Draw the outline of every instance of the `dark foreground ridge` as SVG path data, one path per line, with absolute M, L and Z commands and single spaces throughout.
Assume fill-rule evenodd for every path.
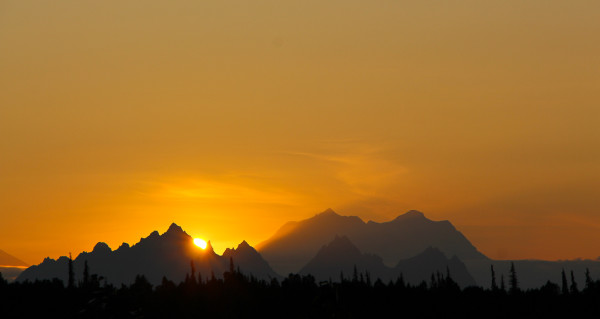
M 248 277 L 237 271 L 234 264 L 230 262 L 230 269 L 219 278 L 213 276 L 200 280 L 194 272 L 188 273 L 185 280 L 178 285 L 164 277 L 160 284 L 154 286 L 143 276 L 138 276 L 131 285 L 116 286 L 101 282 L 97 276 L 87 274 L 80 283 L 71 282 L 66 286 L 59 279 L 30 282 L 19 282 L 9 283 L 0 276 L 0 318 L 32 318 L 40 316 L 55 318 L 189 318 L 368 318 L 377 317 L 437 318 L 456 317 L 465 318 L 592 318 L 600 315 L 600 281 L 592 281 L 589 277 L 581 291 L 573 281 L 569 284 L 564 273 L 562 286 L 549 282 L 540 288 L 521 291 L 518 287 L 518 281 L 515 270 L 505 289 L 504 280 L 488 289 L 477 287 L 460 288 L 449 275 L 439 273 L 432 275 L 431 280 L 417 285 L 406 284 L 402 279 L 385 283 L 379 280 L 372 282 L 368 274 L 354 273 L 347 277 L 342 277 L 339 283 L 329 281 L 317 282 L 314 277 L 291 274 L 281 281 L 274 278 L 269 281 Z
M 138 275 L 143 275 L 152 285 L 158 285 L 165 276 L 177 283 L 182 282 L 192 263 L 201 276 L 215 275 L 219 278 L 228 267 L 231 259 L 248 274 L 263 279 L 280 278 L 258 252 L 244 241 L 234 249 L 227 249 L 222 256 L 215 253 L 209 241 L 207 247 L 203 250 L 193 244 L 193 238 L 186 233 L 181 227 L 173 223 L 163 235 L 155 231 L 132 246 L 124 242 L 118 249 L 113 251 L 106 243 L 98 242 L 91 252 L 82 252 L 72 262 L 73 276 L 72 280 L 78 281 L 82 280 L 88 267 L 104 281 L 114 285 L 131 284 Z M 58 278 L 64 282 L 69 280 L 69 273 L 65 271 L 71 261 L 69 257 L 63 256 L 56 260 L 47 258 L 39 265 L 31 266 L 20 274 L 16 281 L 29 281 Z

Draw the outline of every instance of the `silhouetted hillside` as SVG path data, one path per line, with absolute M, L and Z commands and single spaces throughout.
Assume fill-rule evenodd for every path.
M 578 286 L 568 279 L 568 273 L 562 272 L 562 283 L 548 282 L 541 286 L 525 290 L 502 285 L 488 288 L 474 287 L 460 288 L 450 275 L 437 272 L 427 281 L 414 285 L 401 280 L 389 281 L 373 280 L 364 273 L 351 274 L 339 282 L 329 281 L 319 282 L 311 275 L 291 274 L 281 280 L 258 280 L 230 269 L 221 277 L 198 281 L 191 277 L 177 284 L 165 278 L 159 285 L 153 285 L 143 276 L 137 276 L 131 285 L 116 286 L 99 282 L 93 275 L 88 281 L 68 286 L 58 279 L 7 283 L 0 275 L 0 318 L 35 318 L 40 317 L 63 318 L 378 318 L 383 317 L 422 318 L 597 318 L 600 314 L 600 280 L 594 280 L 589 273 L 585 282 Z M 345 256 L 359 256 L 348 240 L 338 239 L 322 250 L 345 251 Z M 441 251 L 429 249 L 416 259 L 429 263 L 441 257 Z
M 349 279 L 355 272 L 364 273 L 368 273 L 374 278 L 388 279 L 391 274 L 391 270 L 384 265 L 380 257 L 374 255 L 362 254 L 350 240 L 345 236 L 336 236 L 333 241 L 321 248 L 313 259 L 312 259 L 298 272 L 303 275 L 313 275 L 319 281 L 324 281 L 328 280 L 339 281 L 342 273 Z
M 395 274 L 401 273 L 405 281 L 409 283 L 417 284 L 423 281 L 430 281 L 432 274 L 440 274 L 446 275 L 448 271 L 452 279 L 462 287 L 475 285 L 476 283 L 464 263 L 458 257 L 454 256 L 449 259 L 438 248 L 429 247 L 424 251 L 418 255 L 408 259 L 400 261 L 394 269 Z
M 191 274 L 193 260 L 194 274 L 203 278 L 215 276 L 222 277 L 223 272 L 229 269 L 229 256 L 233 258 L 235 265 L 243 272 L 267 279 L 278 276 L 255 250 L 244 242 L 236 250 L 230 251 L 228 256 L 220 256 L 215 253 L 209 241 L 207 248 L 203 250 L 193 244 L 193 239 L 176 224 L 172 224 L 166 232 L 161 235 L 155 231 L 135 245 L 130 247 L 126 242 L 113 252 L 107 244 L 101 242 L 96 245 L 92 252 L 82 252 L 73 262 L 76 281 L 82 281 L 86 260 L 89 268 L 89 272 L 100 275 L 105 281 L 115 284 L 132 283 L 138 275 L 144 275 L 151 283 L 158 284 L 165 277 L 176 282 L 182 282 L 187 275 Z M 69 279 L 67 270 L 69 258 L 62 257 L 57 260 L 47 258 L 39 265 L 28 268 L 16 279 L 19 281 L 58 278 L 65 282 Z
M 273 271 L 269 265 L 256 250 L 245 241 L 241 242 L 236 249 L 227 248 L 222 255 L 226 260 L 232 259 L 235 265 L 239 266 L 242 272 L 246 274 L 250 274 L 258 278 L 282 278 Z
M 555 261 L 533 260 L 500 260 L 478 261 L 471 260 L 465 263 L 478 284 L 488 288 L 491 283 L 490 270 L 490 265 L 494 266 L 497 278 L 503 275 L 505 279 L 509 276 L 510 263 L 514 264 L 519 278 L 519 284 L 521 288 L 528 289 L 542 286 L 548 281 L 557 282 L 561 282 L 561 272 L 563 269 L 569 272 L 573 271 L 575 281 L 581 284 L 585 282 L 585 273 L 588 269 L 594 277 L 600 274 L 600 261 L 596 260 L 573 260 Z
M 453 280 L 463 287 L 476 284 L 474 280 L 463 263 L 456 257 L 449 259 L 438 249 L 429 247 L 421 253 L 411 258 L 402 260 L 394 267 L 388 267 L 383 264 L 381 257 L 371 254 L 362 254 L 358 248 L 345 236 L 336 236 L 334 240 L 320 249 L 314 258 L 309 261 L 299 272 L 303 275 L 313 275 L 319 281 L 327 281 L 332 280 L 338 283 L 342 275 L 346 278 L 356 280 L 355 276 L 366 277 L 373 281 L 379 279 L 386 281 L 394 281 L 402 277 L 405 282 L 416 285 L 424 281 L 429 282 L 432 274 L 442 274 L 446 277 L 448 270 Z

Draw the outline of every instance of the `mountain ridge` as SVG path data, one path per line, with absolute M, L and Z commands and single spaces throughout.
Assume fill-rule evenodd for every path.
M 191 271 L 191 262 L 193 262 L 198 277 L 214 276 L 219 277 L 228 269 L 230 260 L 245 274 L 267 279 L 279 277 L 257 251 L 244 241 L 237 249 L 229 251 L 227 256 L 220 256 L 215 253 L 209 240 L 207 247 L 203 250 L 193 244 L 193 239 L 177 224 L 173 223 L 162 235 L 155 230 L 132 246 L 126 243 L 121 244 L 117 250 L 112 250 L 105 242 L 98 242 L 91 252 L 81 252 L 73 261 L 76 280 L 81 280 L 85 263 L 87 262 L 91 272 L 102 276 L 107 282 L 115 284 L 131 284 L 137 275 L 144 275 L 152 284 L 158 284 L 165 277 L 176 282 L 181 282 Z M 57 259 L 45 258 L 41 264 L 32 266 L 24 271 L 17 277 L 17 281 L 58 278 L 66 282 L 68 278 L 67 270 L 69 258 L 62 256 Z
M 332 241 L 322 247 L 312 259 L 300 270 L 299 274 L 312 275 L 319 281 L 338 280 L 342 275 L 347 279 L 358 274 L 363 274 L 371 280 L 394 281 L 401 277 L 408 283 L 416 285 L 428 280 L 432 274 L 450 272 L 452 277 L 460 286 L 464 287 L 477 284 L 464 265 L 455 255 L 449 259 L 437 248 L 429 247 L 419 254 L 406 260 L 400 260 L 396 266 L 392 267 L 384 265 L 382 258 L 374 254 L 362 253 L 351 241 L 347 236 L 336 236 Z
M 375 254 L 383 258 L 385 264 L 391 267 L 401 260 L 415 256 L 430 246 L 436 247 L 449 256 L 456 255 L 462 260 L 487 260 L 488 258 L 480 252 L 470 243 L 468 239 L 447 220 L 439 221 L 432 221 L 419 211 L 412 210 L 389 221 L 380 223 L 371 221 L 365 222 L 357 216 L 342 216 L 328 209 L 310 218 L 298 221 L 293 224 L 287 223 L 283 226 L 273 235 L 256 246 L 258 250 L 274 269 L 280 273 L 296 272 L 312 258 L 322 246 L 329 242 L 333 234 L 348 236 L 353 243 L 363 252 Z

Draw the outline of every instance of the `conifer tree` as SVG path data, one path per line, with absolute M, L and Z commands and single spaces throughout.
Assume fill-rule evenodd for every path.
M 191 273 L 190 278 L 193 283 L 196 283 L 195 271 L 195 267 L 193 259 L 190 262 L 191 269 Z
M 495 273 L 493 265 L 491 265 L 491 289 L 494 291 L 498 290 L 498 286 L 497 288 Z
M 586 268 L 585 276 L 586 284 L 585 289 L 588 290 L 592 288 L 592 281 L 589 269 L 590 268 Z
M 511 262 L 510 275 L 510 288 L 509 292 L 512 294 L 514 294 L 518 292 L 519 291 L 517 275 L 516 276 L 516 271 L 514 266 L 514 262 Z
M 7 286 L 8 285 L 8 281 L 3 277 L 2 272 L 0 272 L 0 288 L 4 286 Z
M 570 290 L 571 294 L 577 294 L 579 291 L 578 286 L 575 280 L 574 276 L 574 272 L 571 270 L 570 274 L 571 276 L 571 283 Z
M 87 258 L 84 263 L 83 281 L 84 286 L 88 287 L 87 286 L 89 283 L 89 271 Z
M 504 279 L 504 275 L 502 273 L 501 276 L 501 283 L 500 290 L 502 291 L 506 291 L 505 283 Z
M 406 286 L 404 280 L 403 275 L 401 272 L 400 275 L 397 279 L 396 282 L 396 286 L 401 288 L 405 288 Z
M 71 253 L 69 253 L 68 270 L 68 288 L 72 289 L 73 287 L 74 289 L 74 275 L 73 262 Z
M 562 282 L 561 291 L 563 295 L 565 295 L 569 293 L 568 286 L 568 284 L 565 272 L 563 267 L 561 274 Z

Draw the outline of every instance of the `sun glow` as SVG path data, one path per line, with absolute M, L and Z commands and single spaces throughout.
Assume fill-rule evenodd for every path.
M 195 238 L 193 241 L 195 245 L 196 245 L 202 249 L 206 249 L 207 246 L 207 242 L 204 240 L 200 238 Z

